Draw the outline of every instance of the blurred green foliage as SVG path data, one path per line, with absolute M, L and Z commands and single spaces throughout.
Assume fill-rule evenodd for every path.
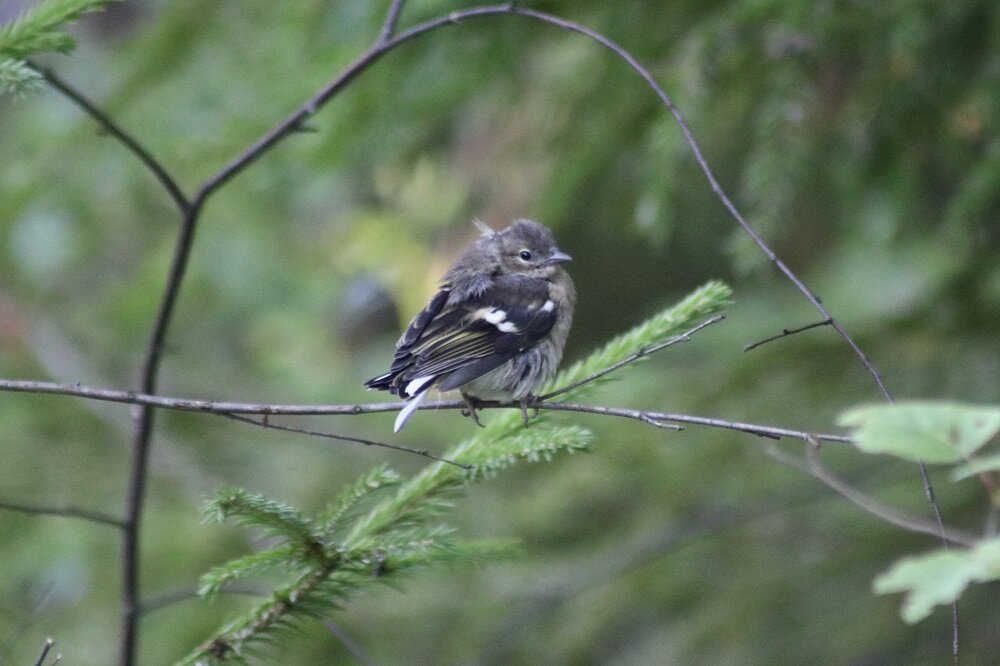
M 854 356 L 830 329 L 821 328 L 744 353 L 741 346 L 817 316 L 736 228 L 699 173 L 679 131 L 636 75 L 586 39 L 519 18 L 499 17 L 449 26 L 392 52 L 309 121 L 312 131 L 291 137 L 218 193 L 206 210 L 168 343 L 161 387 L 164 394 L 267 402 L 340 403 L 370 400 L 360 382 L 384 369 L 399 330 L 383 312 L 390 297 L 400 322 L 420 307 L 453 255 L 474 233 L 473 216 L 499 227 L 512 217 L 529 216 L 551 225 L 572 262 L 581 300 L 566 359 L 573 361 L 712 276 L 729 280 L 737 302 L 727 320 L 596 391 L 592 401 L 827 431 L 842 408 L 879 397 Z M 897 396 L 1000 402 L 1000 87 L 1000 16 L 991 0 L 788 3 L 780 0 L 584 3 L 555 0 L 526 3 L 594 27 L 635 53 L 673 96 L 735 203 L 862 344 Z M 458 499 L 454 520 L 463 539 L 521 539 L 525 557 L 491 567 L 423 572 L 403 588 L 365 596 L 287 648 L 282 664 L 350 660 L 341 632 L 377 663 L 942 663 L 950 651 L 950 613 L 943 608 L 915 627 L 901 623 L 894 598 L 872 596 L 870 580 L 900 556 L 936 545 L 863 514 L 798 471 L 776 465 L 757 439 L 721 431 L 662 432 L 646 426 L 564 413 L 553 420 L 594 430 L 593 453 L 514 471 Z M 133 388 L 179 221 L 168 197 L 134 159 L 54 90 L 0 100 L 0 375 Z M 117 2 L 80 22 L 77 52 L 43 60 L 93 98 L 162 160 L 188 191 L 306 99 L 375 38 L 386 2 Z M 200 414 L 163 414 L 154 441 L 150 502 L 143 532 L 142 588 L 149 598 L 193 589 L 201 573 L 256 546 L 240 529 L 200 524 L 199 508 L 221 487 L 237 485 L 315 512 L 362 472 L 385 460 L 407 477 L 421 468 L 422 459 L 263 431 Z M 119 544 L 112 527 L 1 512 L 0 661 L 31 663 L 48 634 L 72 663 L 109 663 L 117 650 Z M 121 514 L 127 463 L 128 408 L 55 397 L 5 394 L 0 398 L 0 499 L 50 506 L 72 505 Z M 190 599 L 149 611 L 142 623 L 141 661 L 155 664 L 178 658 L 252 599 L 223 594 L 210 603 Z M 830 446 L 823 459 L 856 486 L 912 513 L 930 515 L 914 466 Z M 968 589 L 961 602 L 963 663 L 987 663 L 1000 651 L 994 585 Z M 973 481 L 954 485 L 944 473 L 933 477 L 947 523 L 980 531 L 986 495 Z M 454 412 L 414 419 L 401 442 L 439 452 L 475 427 Z M 296 424 L 389 439 L 391 415 L 339 420 L 299 419 Z M 403 26 L 473 3 L 412 0 L 402 15 Z M 367 335 L 349 335 L 344 320 L 372 315 Z

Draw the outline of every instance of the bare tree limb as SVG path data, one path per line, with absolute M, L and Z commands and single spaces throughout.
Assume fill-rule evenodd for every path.
M 46 639 L 46 640 L 43 646 L 42 651 L 35 663 L 35 666 L 44 666 L 44 665 L 49 653 L 54 646 L 56 642 L 50 637 Z M 61 659 L 61 655 L 57 654 L 51 666 L 55 666 Z
M 45 507 L 0 500 L 0 510 L 4 510 L 33 515 L 43 515 L 81 519 L 122 529 L 126 526 L 123 521 L 110 515 L 101 512 L 82 509 L 70 506 L 66 507 Z
M 387 11 L 379 37 L 378 43 L 384 45 L 391 39 L 395 32 L 403 5 L 405 0 L 392 0 Z
M 188 587 L 156 595 L 148 599 L 141 604 L 140 613 L 144 615 L 187 600 L 199 598 L 197 587 Z M 241 585 L 234 584 L 224 586 L 218 593 L 223 594 L 265 597 L 271 593 L 270 589 L 263 587 L 257 587 L 250 585 Z
M 276 424 L 269 422 L 266 416 L 259 420 L 235 414 L 223 414 L 229 418 L 241 422 L 257 426 L 318 437 L 390 449 L 415 455 L 439 462 L 451 465 L 467 470 L 474 469 L 474 465 L 461 463 L 434 455 L 425 449 L 419 449 L 357 437 Z
M 198 412 L 234 418 L 241 414 L 300 416 L 308 415 L 351 416 L 399 411 L 405 403 L 397 402 L 360 403 L 335 405 L 314 405 L 246 403 L 187 399 L 87 387 L 82 385 L 0 379 L 0 391 L 58 394 L 128 404 L 135 404 L 172 410 Z M 660 428 L 665 423 L 697 425 L 738 431 L 774 439 L 786 437 L 808 441 L 811 437 L 822 441 L 843 443 L 850 442 L 850 438 L 842 435 L 812 433 L 805 431 L 691 415 L 573 403 L 563 403 L 538 400 L 526 404 L 531 409 L 575 412 L 632 419 Z M 379 446 L 396 447 L 388 444 L 355 438 L 292 428 L 249 419 L 238 419 L 257 425 Z M 419 410 L 461 410 L 467 407 L 464 401 L 458 400 L 424 401 Z M 521 409 L 520 403 L 503 403 L 484 401 L 476 405 L 485 409 Z M 425 451 L 400 447 L 404 451 L 424 456 Z
M 769 455 L 777 461 L 806 473 L 816 479 L 841 496 L 876 518 L 910 532 L 945 538 L 951 544 L 971 547 L 976 541 L 975 536 L 947 527 L 942 532 L 934 522 L 926 521 L 897 510 L 860 491 L 832 473 L 823 465 L 818 456 L 818 441 L 806 441 L 806 456 L 804 460 L 791 455 L 775 446 L 768 449 Z
M 324 618 L 321 623 L 333 637 L 340 642 L 347 651 L 363 666 L 375 666 L 376 662 L 370 657 L 360 644 L 341 627 L 328 618 Z
M 825 442 L 842 443 L 851 443 L 851 438 L 840 435 L 812 433 L 784 428 L 690 415 L 659 412 L 569 403 L 529 403 L 528 407 L 560 411 L 571 411 L 632 419 L 652 425 L 658 425 L 664 422 L 695 425 L 743 432 L 771 439 L 791 438 L 808 441 L 812 438 Z
M 831 325 L 831 320 L 825 319 L 820 321 L 811 323 L 806 325 L 794 328 L 784 328 L 780 334 L 774 335 L 745 346 L 743 351 L 747 352 L 770 342 L 818 327 Z
M 129 133 L 123 129 L 81 92 L 57 75 L 53 70 L 31 63 L 31 67 L 40 73 L 51 86 L 73 102 L 92 118 L 103 130 L 116 139 L 139 159 L 142 164 L 152 173 L 173 200 L 180 210 L 184 211 L 190 207 L 190 203 L 175 180 L 161 163 Z

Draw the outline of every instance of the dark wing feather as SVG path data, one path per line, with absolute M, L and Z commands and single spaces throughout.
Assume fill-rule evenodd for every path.
M 444 307 L 450 292 L 446 289 L 442 289 L 434 296 L 423 310 L 416 315 L 398 341 L 389 372 L 368 380 L 365 384 L 369 389 L 386 390 L 394 394 L 399 394 L 399 382 L 401 374 L 413 363 L 408 352 L 413 344 L 418 341 L 429 324 L 434 321 Z
M 508 276 L 495 279 L 480 295 L 446 307 L 448 290 L 440 291 L 422 312 L 418 314 L 400 340 L 389 372 L 368 382 L 368 386 L 411 397 L 404 393 L 407 384 L 415 379 L 433 377 L 431 381 L 422 384 L 413 393 L 418 394 L 437 381 L 441 390 L 457 388 L 498 367 L 521 352 L 541 342 L 549 333 L 556 320 L 555 307 L 544 308 L 548 298 L 548 284 L 545 280 Z

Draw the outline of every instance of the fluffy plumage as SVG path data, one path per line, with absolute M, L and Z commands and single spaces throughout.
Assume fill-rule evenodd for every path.
M 386 390 L 409 401 L 396 419 L 395 432 L 400 430 L 432 386 L 442 391 L 459 389 L 475 417 L 474 400 L 524 400 L 553 375 L 560 360 L 571 323 L 576 296 L 573 282 L 561 265 L 571 258 L 557 247 L 550 231 L 538 222 L 521 219 L 498 233 L 482 225 L 483 235 L 467 247 L 443 277 L 439 290 L 410 324 L 397 343 L 390 371 L 366 382 L 368 388 Z

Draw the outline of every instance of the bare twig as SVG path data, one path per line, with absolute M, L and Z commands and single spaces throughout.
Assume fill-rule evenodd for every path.
M 181 602 L 199 597 L 198 587 L 188 587 L 156 595 L 141 604 L 140 613 L 144 615 Z M 218 590 L 218 594 L 243 595 L 250 596 L 265 597 L 271 594 L 271 590 L 262 586 L 255 587 L 251 585 L 229 584 Z
M 4 510 L 33 515 L 42 515 L 81 519 L 122 529 L 124 525 L 123 521 L 105 513 L 72 507 L 45 507 L 18 503 L 7 501 L 0 501 L 0 510 Z
M 55 642 L 50 636 L 45 642 L 41 653 L 35 663 L 35 666 L 43 666 L 49 653 L 54 646 Z M 54 663 L 58 663 L 61 658 L 61 655 L 57 655 Z
M 458 467 L 467 470 L 474 469 L 474 465 L 464 464 L 434 455 L 425 449 L 419 449 L 357 437 L 276 424 L 266 420 L 266 416 L 261 420 L 235 414 L 222 414 L 225 416 L 236 421 L 267 428 L 348 442 L 358 443 L 367 446 L 374 446 L 404 452 Z
M 391 39 L 395 32 L 403 5 L 405 0 L 391 0 L 390 5 L 385 16 L 380 34 L 379 35 L 378 43 L 384 45 Z
M 349 653 L 363 666 L 374 666 L 376 663 L 367 653 L 360 644 L 343 629 L 328 618 L 325 618 L 321 623 L 333 637 L 338 640 Z
M 747 345 L 743 349 L 744 353 L 750 351 L 767 343 L 811 329 L 823 326 L 829 326 L 832 322 L 828 319 L 816 322 L 795 328 L 784 328 L 781 333 Z
M 784 428 L 725 420 L 699 416 L 590 405 L 567 403 L 541 403 L 528 405 L 529 407 L 559 411 L 569 411 L 627 418 L 657 426 L 665 422 L 696 425 L 737 431 L 771 439 L 791 438 L 807 441 L 813 438 L 826 442 L 841 443 L 849 443 L 851 438 L 840 435 L 812 433 Z
M 642 349 L 626 358 L 585 378 L 538 397 L 537 401 L 541 402 L 566 393 L 595 380 L 651 354 L 679 343 L 690 341 L 693 334 L 724 319 L 724 315 L 716 315 L 679 335 L 673 337 L 661 343 Z
M 866 512 L 886 522 L 911 532 L 946 538 L 950 544 L 969 546 L 975 543 L 975 537 L 955 529 L 945 528 L 942 532 L 934 522 L 922 520 L 888 506 L 855 488 L 829 471 L 819 460 L 817 440 L 806 441 L 806 455 L 804 460 L 791 455 L 777 447 L 768 448 L 769 455 L 777 461 L 806 473 L 820 481 L 832 490 Z
M 116 139 L 138 158 L 160 183 L 181 211 L 190 207 L 190 203 L 175 180 L 161 163 L 129 133 L 125 131 L 81 92 L 60 77 L 50 69 L 31 63 L 32 68 L 39 72 L 50 85 L 72 101 L 90 116 L 103 130 Z

